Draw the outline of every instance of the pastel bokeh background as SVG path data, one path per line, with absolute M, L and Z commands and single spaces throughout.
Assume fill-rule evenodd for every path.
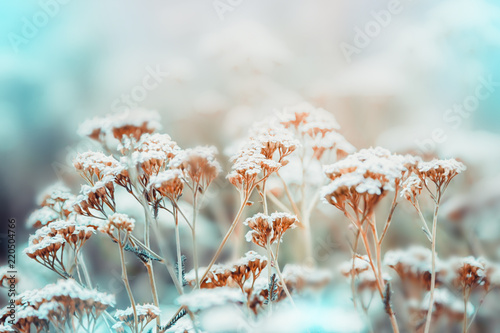
M 470 168 L 461 185 L 460 205 L 480 193 L 488 198 L 487 207 L 478 209 L 467 207 L 468 219 L 482 221 L 478 236 L 494 248 L 500 233 L 498 210 L 500 178 L 500 6 L 496 0 L 400 0 L 395 14 L 389 10 L 389 1 L 304 1 L 292 0 L 268 1 L 177 1 L 43 0 L 38 1 L 5 2 L 0 5 L 0 168 L 0 193 L 2 222 L 13 217 L 18 220 L 19 244 L 27 240 L 29 230 L 23 230 L 24 222 L 36 204 L 36 193 L 59 178 L 78 188 L 71 175 L 71 156 L 92 147 L 77 136 L 78 125 L 85 119 L 130 107 L 159 110 L 164 128 L 183 148 L 202 143 L 217 145 L 223 166 L 228 164 L 223 150 L 245 135 L 250 125 L 276 109 L 306 101 L 333 113 L 342 127 L 342 134 L 358 148 L 381 145 L 396 152 L 417 152 L 423 155 L 460 158 Z M 499 249 L 490 251 L 494 261 L 500 258 Z

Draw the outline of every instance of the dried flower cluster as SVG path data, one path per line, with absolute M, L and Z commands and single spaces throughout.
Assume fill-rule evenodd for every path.
M 394 333 L 404 326 L 426 332 L 439 329 L 442 317 L 453 323 L 462 321 L 465 332 L 476 316 L 485 295 L 500 287 L 500 266 L 482 258 L 466 257 L 439 259 L 436 252 L 438 212 L 446 190 L 453 179 L 465 170 L 465 165 L 455 160 L 434 160 L 427 163 L 417 156 L 396 154 L 380 147 L 356 150 L 344 137 L 335 118 L 326 110 L 304 103 L 277 112 L 252 128 L 247 139 L 230 159 L 231 169 L 226 178 L 239 192 L 239 204 L 227 226 L 223 221 L 234 210 L 219 207 L 235 201 L 223 190 L 212 196 L 213 186 L 223 169 L 217 159 L 218 149 L 212 145 L 183 149 L 168 135 L 157 132 L 161 128 L 158 112 L 130 110 L 86 121 L 78 132 L 101 146 L 98 150 L 79 153 L 72 163 L 84 182 L 76 196 L 62 184 L 48 188 L 39 199 L 40 208 L 30 215 L 27 225 L 36 229 L 23 253 L 63 278 L 40 289 L 26 291 L 16 298 L 17 310 L 15 322 L 8 322 L 10 311 L 6 306 L 1 313 L 0 332 L 84 331 L 143 332 L 201 332 L 213 330 L 207 321 L 218 308 L 250 332 L 272 327 L 269 323 L 286 313 L 290 318 L 306 311 L 318 294 L 329 288 L 334 291 L 323 294 L 339 297 L 336 271 L 349 280 L 354 308 L 367 317 L 367 326 L 390 322 Z M 413 244 L 406 249 L 389 248 L 392 223 L 402 223 L 404 211 L 394 212 L 401 201 L 408 201 L 417 211 L 424 242 L 430 241 L 430 248 Z M 328 206 L 316 209 L 320 200 L 341 211 L 350 223 L 346 238 L 351 246 L 350 260 L 333 268 L 343 246 L 322 243 L 322 235 L 335 234 L 337 240 L 344 236 L 341 225 L 321 223 L 325 216 L 333 218 Z M 118 268 L 118 285 L 117 297 L 125 297 L 114 311 L 114 297 L 94 289 L 95 279 Z M 102 248 L 106 248 L 105 272 L 90 272 L 85 262 Z M 215 250 L 207 245 L 215 236 L 207 231 L 216 223 L 228 229 Z M 10 281 L 6 268 L 1 268 L 0 282 L 4 287 L 22 280 Z M 220 264 L 227 244 L 232 244 L 232 260 Z M 428 201 L 434 204 L 432 226 L 426 221 Z M 371 306 L 382 306 L 388 318 L 375 318 L 380 311 L 369 311 Z M 326 249 L 329 258 L 317 262 L 316 252 Z M 225 326 L 221 330 L 235 331 L 241 327 Z M 372 331 L 383 331 L 382 326 L 374 326 Z M 106 290 L 113 282 L 98 286 Z M 173 305 L 179 307 L 175 312 L 168 310 Z
M 27 333 L 34 331 L 39 332 L 49 329 L 49 325 L 53 325 L 57 329 L 61 331 L 76 331 L 77 328 L 89 331 L 93 330 L 96 324 L 98 319 L 107 308 L 115 304 L 114 296 L 81 287 L 75 280 L 71 279 L 57 281 L 59 282 L 55 284 L 50 284 L 39 290 L 31 290 L 21 294 L 16 299 L 16 305 L 17 311 L 14 323 L 10 326 L 16 331 Z M 1 311 L 2 321 L 5 321 L 9 314 L 9 309 L 6 307 Z

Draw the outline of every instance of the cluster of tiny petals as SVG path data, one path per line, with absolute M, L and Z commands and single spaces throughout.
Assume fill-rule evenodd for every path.
M 201 283 L 201 288 L 210 288 L 239 286 L 242 291 L 244 291 L 244 286 L 246 281 L 255 281 L 260 275 L 262 271 L 267 265 L 268 261 L 267 257 L 260 255 L 253 251 L 248 251 L 243 257 L 232 263 L 228 264 L 223 264 L 213 265 L 206 277 Z M 194 284 L 195 278 L 195 273 L 194 270 L 186 274 L 186 279 L 189 283 Z M 204 268 L 199 270 L 204 272 Z
M 388 191 L 393 191 L 401 181 L 407 169 L 406 165 L 408 161 L 407 157 L 391 154 L 388 150 L 378 147 L 377 148 L 363 149 L 331 165 L 324 167 L 324 172 L 333 181 L 322 189 L 322 198 L 328 203 L 340 208 L 343 207 L 344 202 L 355 200 L 361 195 L 367 195 L 373 205 Z
M 39 228 L 59 219 L 60 215 L 51 208 L 46 206 L 37 209 L 31 213 L 26 222 L 26 225 L 29 227 Z
M 91 179 L 95 176 L 99 180 L 108 175 L 114 174 L 115 168 L 119 167 L 119 163 L 114 157 L 110 155 L 108 156 L 101 152 L 89 151 L 88 152 L 80 153 L 76 156 L 73 162 L 75 169 Z
M 347 277 L 352 276 L 356 276 L 360 274 L 362 272 L 370 269 L 370 262 L 367 256 L 366 255 L 362 256 L 357 256 L 343 263 L 339 266 L 340 271 L 343 275 Z
M 245 184 L 247 185 L 255 182 L 258 175 L 268 176 L 288 163 L 287 157 L 299 146 L 299 142 L 294 138 L 292 133 L 282 125 L 278 123 L 272 123 L 270 124 L 266 122 L 266 125 L 256 127 L 252 130 L 248 141 L 231 160 L 233 164 L 232 171 L 227 177 L 232 184 L 239 188 Z
M 287 264 L 283 270 L 283 278 L 288 288 L 298 292 L 305 288 L 321 288 L 328 284 L 332 280 L 332 275 L 329 270 L 310 267 L 301 265 L 291 264 Z
M 466 289 L 467 288 L 471 289 L 479 286 L 483 286 L 486 282 L 486 268 L 483 261 L 470 256 L 471 257 L 460 258 L 456 257 L 449 260 L 448 264 L 450 268 L 451 282 L 456 286 L 462 289 Z
M 66 321 L 69 321 L 74 314 L 80 317 L 87 315 L 95 319 L 107 308 L 115 305 L 115 300 L 114 296 L 88 289 L 82 287 L 72 279 L 60 280 L 56 283 L 47 285 L 41 289 L 30 290 L 17 296 L 15 300 L 17 308 L 16 318 L 14 324 L 16 331 L 31 332 L 31 327 L 35 327 L 37 331 L 44 328 L 48 330 L 48 325 L 49 321 L 58 320 L 63 327 Z
M 182 171 L 185 176 L 201 186 L 208 186 L 218 175 L 223 170 L 215 157 L 218 153 L 216 147 L 212 146 L 199 146 L 191 149 L 181 150 L 173 157 L 168 166 L 171 169 L 176 169 Z
M 110 306 L 114 306 L 115 302 L 114 296 L 81 287 L 72 279 L 59 280 L 58 283 L 46 285 L 44 288 L 37 290 L 31 290 L 22 294 L 18 295 L 15 299 L 17 310 L 14 325 L 17 331 L 26 332 L 30 332 L 34 326 L 36 332 L 44 329 L 47 330 L 50 322 L 57 321 L 59 325 L 63 326 L 75 316 L 81 317 L 85 315 L 95 319 L 105 310 Z
M 40 258 L 47 258 L 51 256 L 55 257 L 58 251 L 65 245 L 66 241 L 62 235 L 56 235 L 52 237 L 46 237 L 39 239 L 35 241 L 31 241 L 27 248 L 24 249 L 23 252 L 33 259 Z
M 389 267 L 395 270 L 403 281 L 407 281 L 421 286 L 427 290 L 430 290 L 431 285 L 432 265 L 431 267 L 432 257 L 432 253 L 430 249 L 419 246 L 412 246 L 404 250 L 392 250 L 387 252 L 384 257 L 384 264 Z M 443 282 L 443 272 L 446 273 L 446 264 L 442 262 L 437 257 L 436 264 L 436 284 L 439 285 Z
M 149 179 L 148 188 L 149 191 L 157 191 L 163 196 L 168 198 L 172 200 L 176 200 L 182 194 L 183 188 L 183 173 L 179 170 L 173 169 L 175 170 L 169 170 L 163 171 L 154 176 Z
M 221 288 L 209 289 L 203 289 L 195 290 L 188 294 L 181 295 L 177 300 L 179 304 L 188 307 L 192 311 L 196 311 L 208 309 L 217 306 L 223 306 L 229 304 L 242 304 L 245 300 L 244 296 L 239 289 L 227 287 L 219 287 Z
M 161 128 L 159 114 L 155 111 L 140 109 L 135 110 L 127 110 L 111 114 L 101 118 L 95 118 L 84 122 L 79 128 L 78 133 L 82 136 L 86 136 L 98 141 L 102 141 L 104 137 L 109 134 L 113 135 L 116 139 L 121 140 L 124 136 L 129 137 L 133 137 L 138 140 L 144 133 L 152 133 Z
M 26 293 L 21 294 L 16 298 L 23 304 L 27 304 L 38 307 L 41 304 L 52 301 L 58 301 L 64 303 L 71 300 L 90 304 L 94 303 L 100 307 L 103 306 L 113 306 L 115 303 L 115 299 L 113 295 L 102 293 L 96 290 L 92 290 L 81 287 L 74 279 L 65 279 L 53 284 L 49 284 L 38 290 L 31 290 Z
M 445 184 L 447 183 L 457 175 L 465 171 L 467 167 L 462 163 L 454 159 L 441 160 L 435 159 L 429 162 L 420 162 L 416 171 L 419 177 L 424 181 L 431 181 L 438 185 Z
M 176 142 L 171 139 L 169 135 L 156 133 L 152 134 L 147 133 L 142 136 L 138 142 L 133 139 L 125 137 L 119 145 L 118 148 L 123 154 L 127 154 L 129 150 L 132 151 L 130 157 L 132 165 L 139 165 L 146 175 L 154 175 L 165 169 L 168 162 L 181 151 Z
M 319 134 L 324 135 L 329 132 L 340 129 L 340 127 L 335 118 L 332 114 L 325 110 L 320 108 L 316 108 L 310 104 L 305 102 L 294 106 L 286 108 L 277 116 L 281 123 L 287 128 L 292 126 L 299 130 L 312 136 Z
M 61 183 L 56 183 L 43 191 L 38 198 L 38 202 L 40 206 L 45 207 L 53 207 L 59 204 L 67 202 L 73 200 L 74 196 L 71 192 L 69 188 Z
M 10 325 L 4 324 L 0 324 L 0 333 L 5 333 L 16 332 L 14 328 Z
M 328 132 L 323 136 L 319 136 L 313 139 L 312 148 L 314 152 L 314 157 L 318 159 L 318 160 L 322 158 L 323 154 L 327 151 L 337 150 L 337 157 L 344 157 L 349 154 L 353 154 L 356 150 L 356 148 L 346 140 L 344 136 L 337 132 Z
M 24 253 L 33 259 L 40 260 L 43 262 L 50 262 L 51 258 L 57 257 L 60 250 L 63 251 L 66 244 L 76 251 L 82 247 L 85 243 L 95 232 L 96 226 L 79 223 L 77 220 L 57 220 L 37 230 L 34 235 L 30 236 L 28 247 L 24 249 Z
M 127 232 L 132 232 L 135 226 L 135 220 L 127 215 L 119 213 L 115 213 L 107 219 L 107 221 L 98 229 L 102 232 L 112 235 L 115 229 Z
M 296 216 L 286 213 L 276 213 L 271 214 L 270 216 L 260 213 L 255 214 L 254 216 L 245 220 L 243 223 L 252 229 L 246 235 L 246 240 L 264 248 L 266 248 L 268 244 L 272 244 L 276 242 L 281 242 L 283 234 L 289 229 L 295 228 L 298 221 Z
M 114 196 L 115 190 L 114 185 L 115 177 L 112 175 L 107 175 L 91 185 L 84 184 L 81 187 L 80 193 L 73 202 L 73 208 L 76 213 L 84 216 L 95 217 L 91 210 L 94 210 L 104 212 L 105 206 L 114 207 Z
M 161 313 L 159 308 L 152 304 L 136 304 L 136 312 L 139 322 L 148 323 L 158 317 Z M 123 310 L 117 310 L 114 317 L 129 326 L 132 326 L 134 323 L 134 313 L 132 307 L 128 307 L 127 309 Z
M 389 151 L 380 147 L 364 149 L 350 155 L 344 159 L 333 164 L 325 167 L 324 170 L 328 177 L 333 180 L 347 173 L 355 172 L 361 174 L 366 177 L 374 178 L 389 183 L 401 177 L 402 173 L 407 170 L 404 164 L 404 159 L 399 155 L 394 155 Z
M 465 311 L 464 306 L 464 300 L 456 296 L 446 288 L 436 288 L 434 292 L 434 301 L 433 316 L 437 317 L 445 315 L 453 320 L 460 321 L 463 317 Z M 430 301 L 430 293 L 429 291 L 420 302 L 415 300 L 409 302 L 410 309 L 418 312 L 423 316 L 425 316 L 428 310 Z M 474 306 L 469 302 L 467 302 L 467 315 L 470 316 L 474 313 Z
M 10 288 L 12 284 L 16 284 L 19 282 L 19 278 L 17 275 L 13 275 L 11 270 L 10 270 L 9 266 L 5 265 L 4 266 L 0 266 L 0 287 L 3 287 L 8 289 Z
M 412 175 L 409 177 L 403 182 L 401 192 L 401 196 L 410 201 L 413 201 L 417 196 L 421 194 L 423 187 L 422 179 L 415 175 Z

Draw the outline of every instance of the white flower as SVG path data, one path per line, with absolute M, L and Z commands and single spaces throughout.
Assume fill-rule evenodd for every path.
M 244 303 L 245 299 L 240 289 L 237 288 L 221 287 L 220 288 L 195 290 L 191 293 L 182 295 L 177 298 L 177 302 L 181 305 L 186 306 L 192 311 L 196 311 L 208 309 L 217 306 L 223 306 L 229 303 Z

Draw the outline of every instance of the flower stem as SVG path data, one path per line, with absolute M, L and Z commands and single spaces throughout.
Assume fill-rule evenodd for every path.
M 195 274 L 196 286 L 198 288 L 200 287 L 200 283 L 198 273 L 199 275 L 198 269 L 199 271 L 198 256 L 197 248 L 196 233 L 196 224 L 198 212 L 197 201 L 197 192 L 195 191 L 193 195 L 193 212 L 192 231 L 193 253 L 193 262 Z
M 119 244 L 120 254 L 122 273 L 122 280 L 126 288 L 133 311 L 134 317 L 134 322 L 135 332 L 138 332 L 138 321 L 135 302 L 129 282 L 125 263 L 124 254 L 124 246 L 122 241 L 120 240 Z
M 424 333 L 428 333 L 430 329 L 430 326 L 432 318 L 432 314 L 434 302 L 434 295 L 436 279 L 436 245 L 437 223 L 437 217 L 439 209 L 439 196 L 435 207 L 434 214 L 432 232 L 432 271 L 431 280 L 430 297 L 429 308 L 427 314 L 426 323 Z
M 183 285 L 182 266 L 183 265 L 182 260 L 181 252 L 180 239 L 179 226 L 178 219 L 178 213 L 176 208 L 174 208 L 175 228 L 176 245 L 177 265 L 177 277 L 182 289 L 183 289 Z

